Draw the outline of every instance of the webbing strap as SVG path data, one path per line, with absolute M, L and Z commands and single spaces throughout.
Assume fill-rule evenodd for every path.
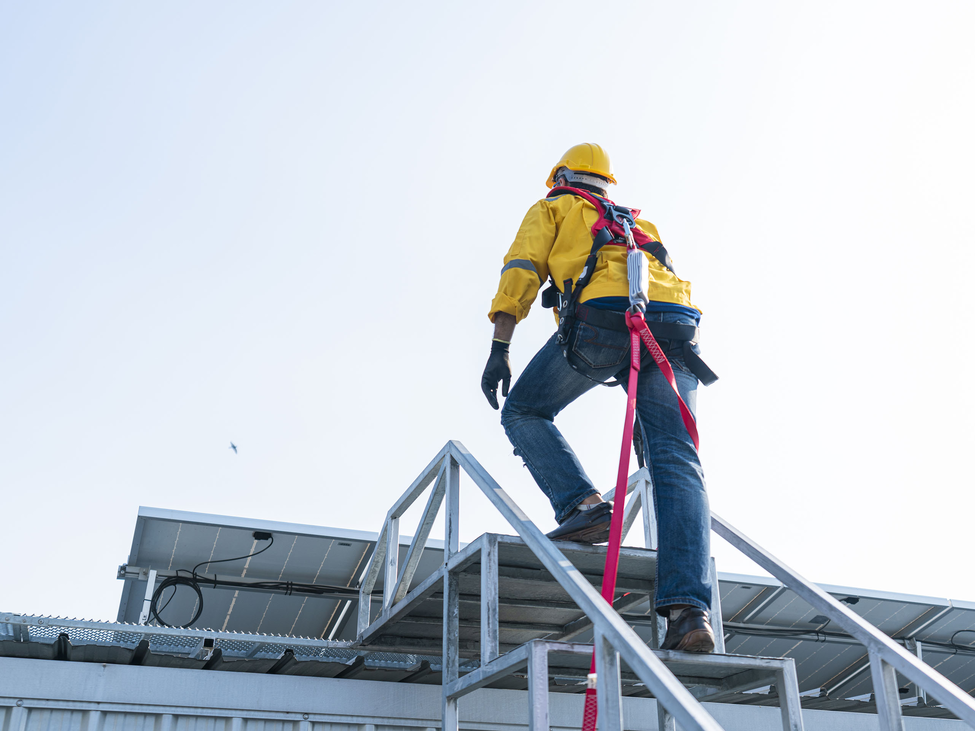
M 627 312 L 626 317 L 627 324 L 631 329 L 631 334 L 636 329 L 654 361 L 660 369 L 677 397 L 683 423 L 696 449 L 699 449 L 699 438 L 695 418 L 680 395 L 673 370 L 663 351 L 650 331 L 641 313 L 634 314 Z
M 633 435 L 638 380 L 640 369 L 640 348 L 641 340 L 677 395 L 683 422 L 696 448 L 700 447 L 694 418 L 680 395 L 672 368 L 661 348 L 649 330 L 642 314 L 626 312 L 626 322 L 629 329 L 631 354 L 624 428 L 607 552 L 601 591 L 602 598 L 611 606 L 614 600 L 621 546 L 623 521 L 626 503 L 630 453 Z M 595 731 L 598 712 L 596 683 L 588 682 L 586 690 L 582 731 Z M 594 648 L 590 669 L 589 677 L 594 679 L 596 671 L 596 649 Z

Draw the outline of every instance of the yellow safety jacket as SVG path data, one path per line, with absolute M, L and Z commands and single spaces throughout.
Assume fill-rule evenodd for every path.
M 540 288 L 550 276 L 562 292 L 565 279 L 577 281 L 593 245 L 592 227 L 599 221 L 600 213 L 592 203 L 576 195 L 567 194 L 539 200 L 527 213 L 512 245 L 504 259 L 498 292 L 491 305 L 489 319 L 493 322 L 498 312 L 510 313 L 519 322 L 527 316 Z M 600 249 L 595 270 L 589 283 L 581 293 L 580 302 L 603 297 L 627 297 L 629 292 L 626 259 L 627 252 L 624 246 L 607 245 Z M 700 310 L 690 302 L 691 284 L 680 279 L 651 255 L 645 252 L 649 263 L 649 279 L 647 290 L 649 300 L 677 304 Z M 637 227 L 656 241 L 660 240 L 655 226 L 648 221 L 636 219 Z

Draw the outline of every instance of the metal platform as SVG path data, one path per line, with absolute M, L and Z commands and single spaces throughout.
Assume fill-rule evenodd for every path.
M 684 684 L 693 688 L 693 695 L 701 700 L 714 701 L 765 685 L 775 684 L 783 690 L 778 697 L 784 731 L 802 731 L 803 727 L 794 661 L 783 658 L 766 658 L 720 655 L 700 655 L 656 650 L 654 654 L 670 672 Z M 549 700 L 550 682 L 553 677 L 587 677 L 593 645 L 559 642 L 533 641 L 444 686 L 445 698 L 454 700 L 527 667 L 530 712 L 529 727 L 532 731 L 549 730 Z M 631 687 L 638 678 L 635 674 L 622 671 L 616 661 L 616 672 L 600 678 L 599 692 L 601 713 L 609 717 L 610 724 L 603 723 L 602 727 L 617 728 L 613 721 L 621 722 L 624 685 L 628 680 Z M 658 729 L 675 730 L 675 718 L 658 703 Z
M 455 555 L 452 560 L 424 580 L 401 601 L 377 617 L 360 636 L 359 646 L 423 653 L 440 653 L 443 641 L 443 585 L 448 569 L 457 576 L 459 591 L 459 649 L 462 656 L 476 656 L 481 654 L 481 600 L 496 604 L 498 652 L 506 653 L 532 640 L 592 641 L 592 622 L 521 538 L 485 533 Z M 649 614 L 656 564 L 656 550 L 624 547 L 621 552 L 614 607 L 620 612 Z M 600 587 L 607 548 L 560 542 L 558 546 L 562 553 L 596 589 Z M 485 566 L 482 556 L 491 544 L 497 547 L 496 567 Z M 642 621 L 643 634 L 652 635 L 651 622 Z

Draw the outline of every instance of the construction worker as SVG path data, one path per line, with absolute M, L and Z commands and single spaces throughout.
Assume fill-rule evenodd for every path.
M 592 229 L 613 203 L 606 198 L 608 185 L 616 183 L 608 154 L 597 144 L 580 144 L 569 149 L 552 169 L 545 184 L 553 191 L 530 208 L 504 260 L 498 292 L 488 314 L 495 327 L 491 351 L 482 379 L 482 389 L 492 407 L 498 410 L 497 387 L 506 398 L 500 419 L 510 441 L 552 506 L 559 525 L 548 538 L 593 544 L 608 540 L 612 511 L 554 423 L 555 416 L 581 395 L 616 377 L 627 388 L 630 340 L 623 313 L 630 306 L 625 246 L 605 245 L 598 250 L 592 271 L 582 272 L 595 243 Z M 680 415 L 676 394 L 644 348 L 638 383 L 636 414 L 644 436 L 644 456 L 652 472 L 659 536 L 655 609 L 669 621 L 663 648 L 697 652 L 713 651 L 714 638 L 708 615 L 712 591 L 709 560 L 710 514 L 703 473 L 697 452 Z M 648 261 L 649 277 L 645 318 L 672 366 L 680 394 L 693 414 L 699 373 L 705 383 L 716 378 L 697 356 L 696 335 L 701 312 L 690 301 L 690 283 L 677 278 L 654 225 L 634 217 Z M 516 324 L 526 317 L 542 285 L 550 278 L 556 288 L 543 295 L 543 304 L 553 305 L 550 295 L 558 296 L 560 327 L 533 358 L 508 394 L 511 374 L 508 352 Z

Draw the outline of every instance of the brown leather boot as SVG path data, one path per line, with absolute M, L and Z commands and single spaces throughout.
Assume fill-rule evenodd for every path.
M 708 611 L 694 607 L 686 607 L 673 622 L 669 620 L 666 636 L 661 649 L 687 652 L 710 653 L 714 651 L 715 643 L 713 631 L 709 621 Z

